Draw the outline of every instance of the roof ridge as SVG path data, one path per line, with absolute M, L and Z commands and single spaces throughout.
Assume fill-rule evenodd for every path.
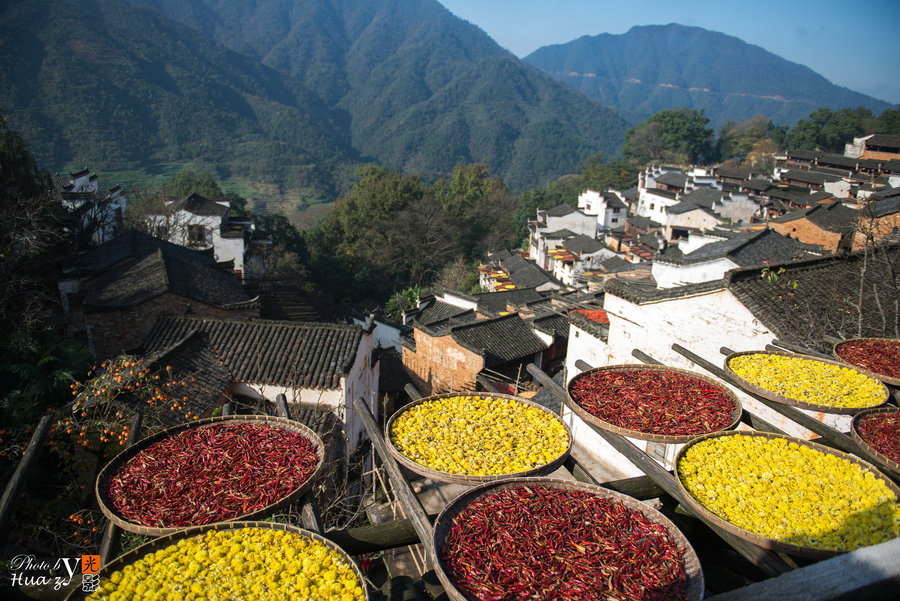
M 326 322 L 306 321 L 302 322 L 290 320 L 269 320 L 257 318 L 230 318 L 196 314 L 184 314 L 168 313 L 159 315 L 159 318 L 172 318 L 187 321 L 213 321 L 233 323 L 240 323 L 258 325 L 283 325 L 301 328 L 327 327 L 337 329 L 351 330 L 362 327 L 358 324 L 352 324 L 332 322 Z

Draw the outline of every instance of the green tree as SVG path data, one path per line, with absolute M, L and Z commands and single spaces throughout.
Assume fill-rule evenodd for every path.
M 165 194 L 171 197 L 180 197 L 189 195 L 195 193 L 208 198 L 221 198 L 226 196 L 211 174 L 205 171 L 197 173 L 189 169 L 183 169 L 175 174 L 173 177 L 164 184 L 163 190 Z
M 709 121 L 701 110 L 682 108 L 659 111 L 642 123 L 626 132 L 624 151 L 626 155 L 644 163 L 657 160 L 676 162 L 700 163 L 715 160 L 713 143 L 714 131 L 708 127 Z
M 890 135 L 900 136 L 900 109 L 884 110 L 877 119 L 875 128 L 876 132 L 874 133 L 880 133 Z
M 858 137 L 868 133 L 873 133 L 872 129 L 876 128 L 878 122 L 874 118 L 870 110 L 864 107 L 853 109 L 844 108 L 834 112 L 826 108 L 820 108 L 810 114 L 808 119 L 802 119 L 785 134 L 784 146 L 788 149 L 805 149 L 809 150 L 818 149 L 829 152 L 843 153 L 845 143 L 851 143 L 854 137 Z
M 777 145 L 781 143 L 787 130 L 787 126 L 776 126 L 765 116 L 759 115 L 746 121 L 739 123 L 730 120 L 720 127 L 717 145 L 718 160 L 723 161 L 736 157 L 745 158 L 752 151 L 754 146 L 763 141 L 767 140 Z
M 588 158 L 579 168 L 580 172 L 580 188 L 598 191 L 605 191 L 611 188 L 621 190 L 637 185 L 640 166 L 635 160 L 616 160 L 605 163 L 601 152 Z

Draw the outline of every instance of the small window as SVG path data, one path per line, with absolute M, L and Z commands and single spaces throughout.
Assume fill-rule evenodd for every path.
M 612 209 L 612 213 L 614 214 L 618 214 L 620 212 L 620 208 L 616 207 Z
M 611 223 L 615 224 L 618 223 L 618 218 L 612 218 L 611 221 Z
M 205 242 L 206 240 L 205 229 L 203 225 L 192 224 L 188 226 L 188 242 Z
M 649 208 L 651 211 L 654 210 L 655 207 L 654 203 L 650 203 Z

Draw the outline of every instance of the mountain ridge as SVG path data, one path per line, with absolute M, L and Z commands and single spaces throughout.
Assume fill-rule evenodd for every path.
M 602 34 L 580 37 L 567 43 L 542 47 L 522 59 L 595 100 L 621 111 L 633 121 L 641 121 L 662 109 L 677 107 L 703 109 L 715 128 L 728 120 L 743 121 L 759 114 L 765 115 L 778 125 L 791 125 L 814 110 L 823 107 L 835 109 L 865 106 L 877 113 L 894 105 L 833 84 L 810 68 L 783 58 L 734 36 L 701 28 L 672 23 L 665 25 L 634 26 L 624 34 Z

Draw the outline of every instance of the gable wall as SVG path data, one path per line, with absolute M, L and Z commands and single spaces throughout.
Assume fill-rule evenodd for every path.
M 412 351 L 404 346 L 402 353 L 402 364 L 413 373 L 415 386 L 424 394 L 436 394 L 456 390 L 469 390 L 474 388 L 477 376 L 484 366 L 484 358 L 462 347 L 449 335 L 433 337 L 415 327 L 413 331 L 415 340 L 416 350 Z
M 834 252 L 838 247 L 841 237 L 839 233 L 830 231 L 823 229 L 808 219 L 802 218 L 791 221 L 782 223 L 771 222 L 768 224 L 771 229 L 787 237 L 794 238 L 804 243 L 821 245 L 826 250 Z

